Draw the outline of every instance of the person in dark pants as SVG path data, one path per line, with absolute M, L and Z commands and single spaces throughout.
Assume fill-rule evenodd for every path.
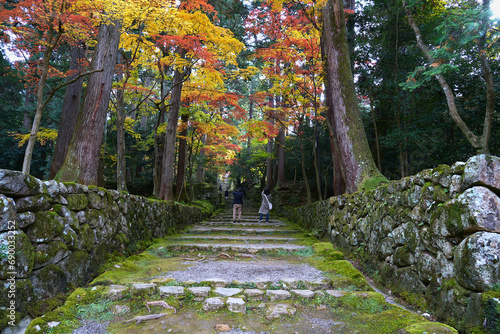
M 266 188 L 261 192 L 262 202 L 259 210 L 260 218 L 259 223 L 261 223 L 264 215 L 266 216 L 266 223 L 270 222 L 269 221 L 269 212 L 271 204 L 269 199 L 270 195 L 270 192 L 268 188 Z
M 238 222 L 242 221 L 241 220 L 243 201 L 243 195 L 242 190 L 243 189 L 239 188 L 233 194 L 233 223 L 236 222 L 236 217 L 238 214 Z

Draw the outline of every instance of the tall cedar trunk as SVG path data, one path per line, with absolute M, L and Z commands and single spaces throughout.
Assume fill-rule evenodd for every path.
M 163 171 L 163 158 L 165 141 L 165 137 L 158 133 L 159 128 L 161 124 L 165 122 L 166 107 L 165 102 L 167 91 L 165 85 L 165 81 L 164 74 L 162 74 L 162 79 L 160 83 L 160 91 L 162 92 L 161 101 L 158 107 L 159 111 L 157 121 L 155 125 L 154 145 L 155 161 L 153 176 L 153 195 L 157 196 L 159 197 L 161 182 Z M 167 71 L 161 72 L 163 73 Z
M 61 181 L 71 181 L 83 184 L 92 185 L 98 185 L 98 173 L 100 152 L 103 141 L 104 132 L 108 107 L 117 57 L 120 35 L 121 23 L 113 20 L 112 24 L 102 24 L 99 29 L 98 42 L 91 66 L 92 70 L 97 69 L 103 70 L 90 75 L 81 113 L 80 113 L 65 161 L 55 179 Z
M 176 196 L 177 200 L 187 195 L 186 190 L 184 186 L 185 182 L 185 177 L 187 162 L 187 157 L 186 159 L 187 151 L 187 142 L 188 126 L 189 114 L 186 112 L 181 115 L 182 126 L 182 130 L 180 133 L 178 152 L 178 163 L 177 167 L 176 188 Z M 184 193 L 182 197 L 181 193 Z
M 266 168 L 267 188 L 270 190 L 274 189 L 273 169 L 274 159 L 272 158 L 273 152 L 273 138 L 269 137 L 268 136 L 268 140 L 266 154 L 267 152 Z
M 53 52 L 61 37 L 62 32 L 58 32 L 54 30 L 54 26 L 50 25 L 46 42 L 45 40 L 46 48 L 44 52 L 40 78 L 38 82 L 36 96 L 36 110 L 28 142 L 26 148 L 23 163 L 22 172 L 29 174 L 30 170 L 33 151 L 39 129 L 43 111 L 47 101 L 44 101 L 44 90 L 49 70 L 49 62 Z
M 341 157 L 345 174 L 346 190 L 351 193 L 361 188 L 363 182 L 375 177 L 383 178 L 375 164 L 369 148 L 357 103 L 347 44 L 343 5 L 341 0 L 328 0 L 323 9 L 323 33 L 326 62 L 326 69 L 329 81 L 328 90 L 324 93 L 330 95 L 328 100 L 333 102 L 328 112 L 332 112 L 333 128 Z
M 315 116 L 314 125 L 313 147 L 313 163 L 315 172 L 316 184 L 317 192 L 319 201 L 320 200 L 322 200 L 321 187 L 321 178 L 320 167 L 319 148 L 318 127 L 318 120 Z M 317 115 L 317 110 L 316 113 Z
M 278 135 L 276 139 L 277 143 L 277 178 L 276 178 L 278 187 L 279 186 L 285 184 L 286 180 L 285 167 L 285 129 L 282 127 L 280 127 Z
M 127 174 L 126 165 L 126 160 L 125 123 L 126 113 L 125 108 L 124 91 L 124 87 L 125 83 L 117 88 L 117 95 L 116 118 L 117 140 L 117 164 L 116 169 L 117 191 L 127 191 L 126 178 Z M 123 72 L 121 69 L 118 75 L 118 80 L 121 81 L 123 80 Z
M 489 154 L 489 143 L 491 132 L 494 110 L 495 95 L 494 82 L 490 67 L 486 49 L 486 38 L 488 31 L 487 26 L 489 19 L 489 14 L 490 0 L 483 0 L 481 7 L 483 15 L 479 23 L 481 27 L 479 29 L 480 33 L 479 37 L 475 39 L 478 46 L 479 53 L 478 56 L 481 64 L 482 76 L 486 85 L 486 107 L 483 125 L 483 133 L 479 136 L 475 135 L 472 131 L 466 124 L 460 115 L 457 108 L 454 92 L 442 74 L 438 73 L 433 75 L 438 81 L 445 94 L 450 115 L 455 123 L 465 136 L 471 145 L 476 151 L 477 154 Z M 416 37 L 417 45 L 422 51 L 427 59 L 431 64 L 437 62 L 432 56 L 431 52 L 423 40 L 423 37 L 405 0 L 403 4 L 410 25 L 414 32 Z
M 70 84 L 66 88 L 63 103 L 60 121 L 58 127 L 58 131 L 49 178 L 49 179 L 53 179 L 64 162 L 74 131 L 80 110 L 82 90 L 84 78 L 82 77 Z M 70 53 L 70 65 L 69 70 L 75 73 L 75 75 L 69 77 L 67 81 L 74 79 L 78 74 L 82 74 L 84 70 L 82 63 L 82 61 L 86 56 L 86 47 L 83 43 L 79 43 L 71 48 Z
M 245 178 L 247 181 L 247 188 L 250 189 L 253 185 L 254 183 L 251 177 L 251 173 L 250 168 L 245 168 L 245 174 L 246 172 Z M 253 98 L 250 98 L 249 104 L 249 108 L 248 119 L 251 120 L 253 119 L 253 114 L 254 102 Z M 251 156 L 251 140 L 250 136 L 248 136 L 247 141 L 247 157 L 250 158 Z M 253 94 L 252 83 L 251 81 L 250 84 L 250 90 L 249 94 L 251 95 Z
M 306 169 L 306 165 L 304 149 L 303 140 L 302 136 L 299 136 L 300 151 L 301 157 L 301 168 L 305 187 L 306 187 L 307 202 L 308 204 L 312 202 L 312 198 L 310 186 L 308 180 Z
M 331 94 L 325 94 L 325 98 L 327 110 L 326 117 L 326 121 L 329 131 L 329 138 L 332 163 L 332 178 L 333 182 L 332 186 L 333 190 L 333 195 L 337 196 L 345 193 L 345 184 L 343 166 L 341 162 L 341 158 L 335 136 L 335 131 L 333 126 L 334 122 L 333 102 L 331 100 Z M 321 54 L 324 64 L 326 64 L 325 46 L 324 37 L 322 36 L 320 40 Z M 326 71 L 326 66 L 324 66 L 325 70 L 324 77 L 325 75 L 325 92 L 330 91 L 329 84 L 330 80 L 328 71 Z
M 201 183 L 204 182 L 205 172 L 205 170 L 202 164 L 200 162 L 197 166 L 197 171 L 196 175 L 197 181 Z M 199 153 L 199 160 L 202 161 L 203 161 L 205 157 L 205 153 L 202 149 Z M 207 135 L 203 135 L 201 139 L 201 144 L 202 142 L 203 146 L 206 144 L 207 140 Z
M 169 201 L 174 201 L 173 186 L 173 182 L 175 159 L 176 136 L 177 134 L 178 121 L 181 99 L 184 74 L 184 70 L 181 68 L 175 70 L 173 81 L 173 86 L 171 92 L 170 107 L 168 115 L 165 142 L 163 170 L 161 181 L 159 198 Z

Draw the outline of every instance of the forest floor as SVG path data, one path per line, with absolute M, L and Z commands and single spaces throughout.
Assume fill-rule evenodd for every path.
M 34 333 L 71 333 L 75 334 L 126 333 L 278 333 L 381 333 L 457 333 L 454 329 L 399 306 L 392 297 L 375 290 L 360 272 L 327 242 L 319 242 L 294 224 L 275 219 L 265 222 L 258 222 L 257 210 L 246 206 L 241 222 L 232 222 L 229 202 L 227 212 L 173 235 L 157 241 L 143 252 L 113 264 L 87 287 L 76 289 L 62 307 L 41 318 L 35 319 L 30 326 Z

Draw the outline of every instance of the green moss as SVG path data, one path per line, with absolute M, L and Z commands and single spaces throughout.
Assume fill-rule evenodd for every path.
M 37 250 L 34 254 L 34 265 L 35 267 L 39 267 L 45 263 L 46 263 L 52 259 L 60 252 L 67 252 L 68 250 L 67 246 L 61 241 L 59 239 L 48 244 L 46 249 L 42 251 L 43 250 Z
M 75 186 L 78 184 L 74 182 L 61 182 L 66 186 L 71 186 L 69 187 Z
M 440 173 L 447 172 L 451 172 L 451 167 L 447 165 L 443 164 L 439 165 L 435 168 L 432 171 L 432 173 L 438 172 Z
M 369 191 L 375 189 L 384 184 L 388 184 L 389 180 L 386 178 L 382 176 L 377 176 L 379 177 L 370 178 L 366 180 L 363 181 L 359 190 L 364 191 Z
M 39 241 L 39 242 L 43 241 L 47 242 L 52 240 L 56 236 L 60 234 L 63 230 L 64 226 L 61 219 L 56 212 L 50 211 L 40 211 L 35 214 L 35 223 L 29 227 L 29 234 L 31 239 L 35 239 Z
M 335 250 L 332 244 L 328 242 L 320 242 L 318 243 L 314 243 L 312 246 L 314 250 L 317 254 L 322 256 L 329 261 L 342 260 L 344 259 L 344 255 L 341 251 Z
M 486 329 L 491 333 L 496 334 L 500 333 L 500 284 L 496 284 L 492 289 L 483 293 L 481 299 L 484 310 L 484 314 L 486 319 Z
M 88 185 L 88 189 L 92 191 L 97 191 L 99 187 L 95 185 Z
M 406 334 L 420 334 L 424 333 L 443 334 L 458 334 L 457 330 L 445 324 L 432 322 L 424 322 L 410 325 L 404 328 Z
M 68 203 L 67 205 L 70 210 L 75 211 L 79 211 L 84 209 L 88 206 L 88 202 L 87 198 L 85 194 L 71 194 L 66 197 Z

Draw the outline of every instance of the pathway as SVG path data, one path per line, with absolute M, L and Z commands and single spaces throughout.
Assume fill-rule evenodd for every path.
M 328 243 L 320 243 L 293 225 L 274 219 L 267 223 L 258 223 L 257 215 L 247 209 L 240 223 L 233 223 L 228 204 L 227 213 L 191 227 L 179 234 L 157 241 L 144 252 L 116 263 L 93 281 L 90 287 L 77 289 L 70 297 L 63 308 L 34 321 L 43 332 L 51 323 L 53 333 L 72 333 L 67 330 L 76 324 L 69 314 L 83 320 L 75 334 L 104 333 L 279 333 L 285 334 L 300 333 L 457 333 L 447 326 L 429 321 L 423 317 L 388 303 L 382 295 L 373 290 L 363 276 Z

